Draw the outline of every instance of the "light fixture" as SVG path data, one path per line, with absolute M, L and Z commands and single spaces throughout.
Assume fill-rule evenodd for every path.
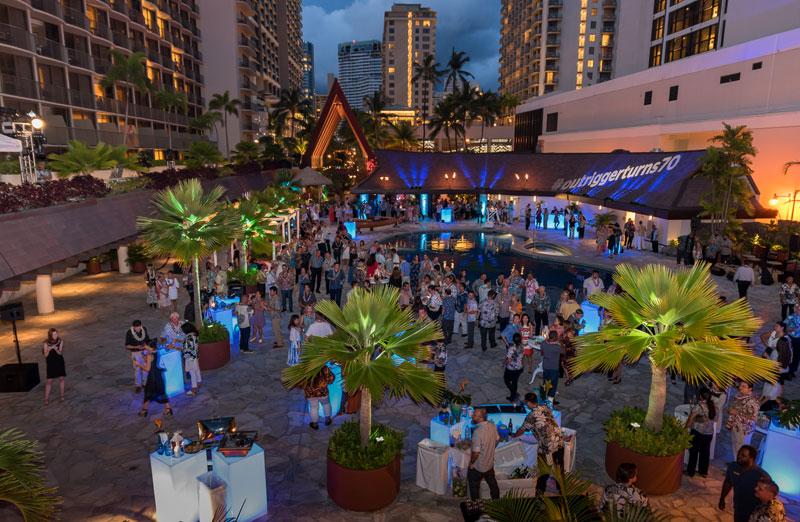
M 529 178 L 529 174 L 527 173 L 526 172 L 525 176 L 526 182 Z
M 519 180 L 520 178 L 518 174 L 516 173 L 514 173 L 516 179 Z
M 770 205 L 774 206 L 778 204 L 778 197 L 776 193 L 775 193 L 770 201 Z
M 41 118 L 36 117 L 31 120 L 31 126 L 32 126 L 34 130 L 41 130 L 44 126 L 44 122 Z
M 602 210 L 602 206 L 600 204 L 598 207 L 598 210 Z

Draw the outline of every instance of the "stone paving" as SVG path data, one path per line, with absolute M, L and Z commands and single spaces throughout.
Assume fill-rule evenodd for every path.
M 64 353 L 68 372 L 66 402 L 60 405 L 55 388 L 49 406 L 44 407 L 43 384 L 27 394 L 0 394 L 1 428 L 17 427 L 40 442 L 46 457 L 49 479 L 60 487 L 64 500 L 64 521 L 143 521 L 156 520 L 148 455 L 153 450 L 155 407 L 146 421 L 136 415 L 142 398 L 134 393 L 130 363 L 121 345 L 131 320 L 138 317 L 155 334 L 165 323 L 159 312 L 145 306 L 143 276 L 105 272 L 96 276 L 78 275 L 54 285 L 56 314 L 36 317 L 34 296 L 23 298 L 28 318 L 18 326 L 24 361 L 38 361 L 44 375 L 41 344 L 48 328 L 57 327 L 65 340 Z M 377 513 L 359 514 L 342 511 L 327 498 L 325 483 L 325 454 L 328 436 L 348 415 L 337 416 L 332 427 L 309 431 L 302 392 L 284 390 L 277 379 L 286 359 L 286 350 L 272 350 L 270 336 L 252 357 L 235 354 L 230 363 L 220 370 L 205 372 L 199 397 L 179 396 L 173 402 L 175 416 L 164 418 L 167 429 L 183 429 L 185 434 L 195 434 L 197 419 L 218 415 L 236 415 L 238 426 L 258 430 L 266 453 L 270 513 L 264 520 L 420 522 L 460 520 L 457 499 L 428 492 L 415 485 L 416 443 L 428 435 L 428 422 L 436 408 L 407 401 L 389 401 L 374 412 L 375 420 L 408 431 L 400 496 L 393 505 Z M 602 424 L 612 410 L 625 405 L 646 406 L 649 375 L 646 361 L 625 370 L 622 385 L 612 386 L 599 373 L 580 377 L 572 387 L 560 387 L 559 408 L 563 413 L 563 425 L 578 430 L 576 469 L 599 487 L 611 482 L 604 472 L 604 446 Z M 725 514 L 715 508 L 730 451 L 728 434 L 723 430 L 709 478 L 686 478 L 676 494 L 651 499 L 654 505 L 670 513 L 673 521 L 732 521 L 731 497 Z M 501 402 L 507 393 L 502 380 L 502 350 L 462 350 L 464 339 L 456 335 L 447 370 L 449 382 L 469 381 L 468 388 L 476 402 Z M 614 261 L 595 256 L 592 240 L 565 240 L 563 233 L 538 231 L 537 238 L 571 245 L 576 255 L 563 261 L 611 268 L 620 261 L 675 264 L 670 258 L 649 253 L 627 253 Z M 749 292 L 756 314 L 767 322 L 776 320 L 776 287 L 755 287 Z M 0 365 L 15 359 L 9 324 L 0 324 Z M 365 240 L 441 226 L 433 222 L 366 234 Z M 668 387 L 667 412 L 682 402 L 683 387 L 681 383 Z M 736 297 L 734 284 L 715 277 L 727 297 Z M 791 519 L 800 520 L 800 505 L 787 504 Z M 787 385 L 787 396 L 798 397 L 797 381 Z M 17 521 L 8 509 L 0 509 L 0 520 Z M 446 226 L 449 231 L 476 227 L 464 223 Z M 525 232 L 518 223 L 513 230 Z

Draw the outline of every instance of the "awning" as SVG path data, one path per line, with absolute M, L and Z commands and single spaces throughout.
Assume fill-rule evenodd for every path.
M 20 141 L 4 135 L 0 134 L 0 153 L 21 153 L 22 149 L 22 145 Z
M 293 179 L 293 181 L 303 187 L 312 186 L 332 185 L 333 181 L 310 167 L 305 167 L 305 168 L 296 173 Z

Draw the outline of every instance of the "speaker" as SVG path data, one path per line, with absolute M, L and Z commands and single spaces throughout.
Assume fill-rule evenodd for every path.
M 0 393 L 19 392 L 28 392 L 40 383 L 39 371 L 37 363 L 25 363 L 23 364 L 7 364 L 0 367 Z
M 22 303 L 9 303 L 11 304 L 4 305 L 0 307 L 0 320 L 5 321 L 19 321 L 24 320 L 24 311 Z
M 722 268 L 715 265 L 711 267 L 710 272 L 712 275 L 719 276 L 724 276 L 726 275 L 726 271 Z
M 789 244 L 790 248 L 790 252 L 800 252 L 800 235 L 795 234 L 791 234 L 793 235 L 790 235 L 790 240 Z

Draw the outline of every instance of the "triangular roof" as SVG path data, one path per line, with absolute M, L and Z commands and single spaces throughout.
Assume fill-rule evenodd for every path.
M 332 185 L 333 181 L 310 167 L 305 167 L 294 175 L 293 181 L 304 187 L 311 186 Z
M 334 135 L 341 120 L 345 119 L 351 128 L 362 153 L 365 157 L 368 165 L 374 165 L 375 157 L 371 148 L 366 139 L 355 115 L 348 103 L 337 79 L 334 79 L 328 94 L 327 98 L 310 140 L 301 165 L 318 169 L 322 168 L 325 151 Z

